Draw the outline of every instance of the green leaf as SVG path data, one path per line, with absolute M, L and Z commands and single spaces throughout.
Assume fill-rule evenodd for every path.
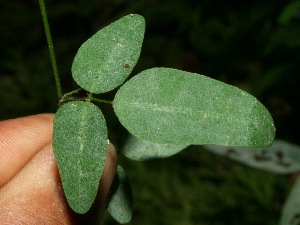
M 275 134 L 275 128 L 271 115 L 267 110 L 256 98 L 245 92 L 237 88 L 205 76 L 173 69 L 163 68 L 154 68 L 142 72 L 134 77 L 122 86 L 118 91 L 115 97 L 113 106 L 116 114 L 123 125 L 126 128 L 135 136 L 143 140 L 148 140 L 157 143 L 180 144 L 186 145 L 193 144 L 215 144 L 219 145 L 263 147 L 271 145 Z
M 84 89 L 94 93 L 103 93 L 111 90 L 122 84 L 129 75 L 136 64 L 139 57 L 144 36 L 145 26 L 145 22 L 142 16 L 136 14 L 132 14 L 122 18 L 115 22 L 107 26 L 98 32 L 85 42 L 79 49 L 74 59 L 72 67 L 72 74 L 75 81 Z
M 300 178 L 299 176 L 294 185 L 294 186 L 285 203 L 283 208 L 281 217 L 280 221 L 280 225 L 296 225 L 300 224 Z
M 107 148 L 108 148 L 106 123 L 102 113 L 95 105 L 89 102 L 73 101 L 61 106 L 57 111 L 54 122 L 53 147 L 59 170 L 62 181 L 64 191 L 68 202 L 71 208 L 76 212 L 81 214 L 87 212 L 90 208 L 96 196 L 105 161 Z
M 130 135 L 127 139 L 121 151 L 122 154 L 131 159 L 140 161 L 158 158 L 164 158 L 169 157 L 178 153 L 187 147 L 187 145 L 162 144 L 154 143 L 149 141 L 141 140 L 132 135 Z
M 110 215 L 118 222 L 122 224 L 130 222 L 132 217 L 132 201 L 133 203 L 132 197 L 132 193 L 130 184 L 127 176 L 124 170 L 121 166 L 118 166 L 117 171 L 117 173 L 114 182 L 112 186 L 113 188 L 112 193 L 108 202 L 107 209 Z
M 261 169 L 280 174 L 286 174 L 298 172 L 300 171 L 300 147 L 287 142 L 282 140 L 275 140 L 271 147 L 265 148 L 234 147 L 228 147 L 212 145 L 205 145 L 204 148 L 216 154 L 225 156 L 249 166 L 256 168 Z
M 281 13 L 281 14 L 278 19 L 278 22 L 282 25 L 288 25 L 288 24 L 291 20 L 291 19 L 299 17 L 300 7 L 300 1 L 292 1 L 285 7 Z

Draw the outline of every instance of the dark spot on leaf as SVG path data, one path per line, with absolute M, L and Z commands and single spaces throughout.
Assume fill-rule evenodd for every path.
M 290 163 L 286 162 L 282 160 L 278 160 L 277 163 L 279 165 L 283 167 L 290 167 L 291 166 Z
M 281 166 L 285 167 L 289 167 L 290 165 L 290 163 L 289 163 L 285 161 L 284 162 L 284 157 L 283 152 L 279 150 L 279 151 L 276 152 L 277 161 L 277 165 L 278 164 Z
M 125 64 L 124 66 L 125 68 L 129 68 L 131 66 L 129 64 Z
M 279 150 L 276 152 L 276 156 L 277 158 L 282 160 L 283 158 L 283 152 Z
M 264 149 L 261 151 L 262 152 L 254 155 L 255 160 L 260 161 L 269 161 L 272 159 L 268 156 L 267 155 L 266 149 Z
M 237 155 L 238 153 L 235 149 L 231 148 L 227 148 L 229 149 L 226 149 L 225 155 Z

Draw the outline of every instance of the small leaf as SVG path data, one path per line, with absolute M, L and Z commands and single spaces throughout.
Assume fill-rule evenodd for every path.
M 141 140 L 132 135 L 130 135 L 126 141 L 121 151 L 125 156 L 133 160 L 136 160 L 140 161 L 158 158 L 164 158 L 169 157 L 178 153 L 187 147 L 187 145 L 181 145 L 163 144 L 153 143 L 153 142 Z
M 62 181 L 63 187 L 68 203 L 73 210 L 78 213 L 84 213 L 88 211 L 95 199 L 97 192 L 101 175 L 105 164 L 106 152 L 108 147 L 107 136 L 107 130 L 105 120 L 101 111 L 93 104 L 89 102 L 73 101 L 62 105 L 57 111 L 54 122 L 53 147 L 59 170 Z
M 282 25 L 288 25 L 288 24 L 291 20 L 291 19 L 295 18 L 299 18 L 300 8 L 300 2 L 298 1 L 292 1 L 285 7 L 281 13 L 281 14 L 278 19 L 278 22 Z
M 256 98 L 245 92 L 237 88 L 205 76 L 173 69 L 163 68 L 154 68 L 142 72 L 131 79 L 120 88 L 115 97 L 113 106 L 116 114 L 124 127 L 128 129 L 131 133 L 140 139 L 157 143 L 180 144 L 186 145 L 193 144 L 211 144 L 237 146 L 246 146 L 261 147 L 270 146 L 274 138 L 275 132 L 275 128 L 271 115 L 267 110 Z
M 280 221 L 280 225 L 299 225 L 300 223 L 300 178 L 299 176 L 294 186 L 285 203 L 283 208 L 281 217 Z
M 132 193 L 130 184 L 127 176 L 124 170 L 121 166 L 118 166 L 117 171 L 117 172 L 113 185 L 114 188 L 111 196 L 108 202 L 107 209 L 110 215 L 118 222 L 122 224 L 130 222 L 132 217 Z
M 286 174 L 298 172 L 300 171 L 300 147 L 289 143 L 285 141 L 281 140 L 275 140 L 272 146 L 265 148 L 234 147 L 229 147 L 210 145 L 205 145 L 204 148 L 216 154 L 225 156 L 244 164 L 256 168 L 261 169 L 280 174 Z
M 144 18 L 141 16 L 136 14 L 132 14 L 122 18 L 99 31 L 84 43 L 82 45 L 79 49 L 74 59 L 72 67 L 72 75 L 77 84 L 84 89 L 94 93 L 103 93 L 111 90 L 122 84 L 129 75 L 136 64 L 139 57 L 144 36 L 145 24 Z

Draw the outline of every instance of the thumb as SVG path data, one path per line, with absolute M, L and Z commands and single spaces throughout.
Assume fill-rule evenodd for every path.
M 51 144 L 48 144 L 32 158 L 30 162 L 9 182 L 0 190 L 0 218 L 1 224 L 43 224 L 68 225 L 81 224 L 79 221 L 86 225 L 85 217 L 83 216 L 76 215 L 69 207 L 64 196 L 58 170 L 54 156 Z M 108 193 L 115 174 L 117 163 L 117 158 L 114 147 L 111 143 L 107 153 L 105 166 L 101 180 L 98 196 L 99 200 L 99 204 L 103 204 L 105 198 Z

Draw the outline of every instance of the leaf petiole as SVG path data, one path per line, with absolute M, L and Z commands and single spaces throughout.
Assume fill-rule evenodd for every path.
M 75 94 L 81 91 L 83 89 L 81 88 L 80 88 L 73 91 L 67 93 L 63 95 L 61 99 L 59 101 L 59 106 L 60 106 L 64 103 L 71 101 L 84 101 L 89 102 L 93 101 L 97 102 L 104 103 L 112 105 L 114 103 L 111 101 L 105 100 L 93 97 L 93 94 L 89 92 L 87 97 L 76 97 L 72 95 Z
M 82 88 L 78 88 L 80 89 L 77 89 L 73 91 L 67 93 L 62 96 L 62 99 L 66 98 L 71 95 L 75 94 L 82 90 Z
M 104 100 L 93 97 L 92 94 L 89 94 L 89 98 L 88 96 L 89 101 L 93 101 L 97 102 L 104 103 L 112 105 L 113 103 L 113 101 Z

